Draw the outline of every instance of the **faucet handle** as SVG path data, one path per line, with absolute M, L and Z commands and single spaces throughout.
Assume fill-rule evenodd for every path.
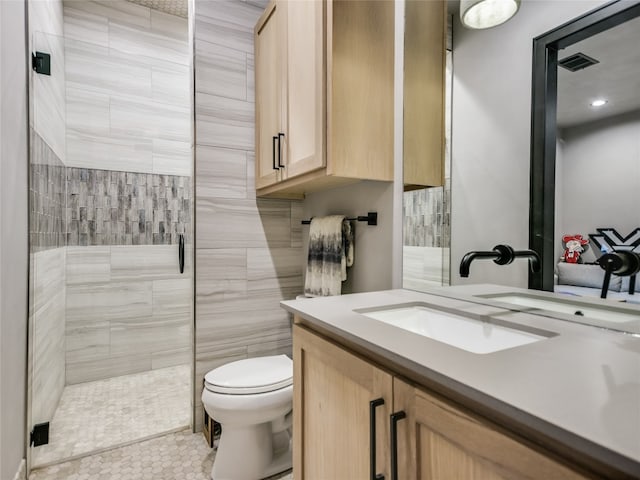
M 499 254 L 499 257 L 493 260 L 495 264 L 502 265 L 507 265 L 513 262 L 515 258 L 515 251 L 511 246 L 503 244 L 493 246 L 493 250 Z

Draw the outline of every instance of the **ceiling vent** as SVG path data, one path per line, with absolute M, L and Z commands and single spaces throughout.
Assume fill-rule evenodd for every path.
M 561 60 L 559 60 L 558 65 L 572 72 L 578 71 L 593 65 L 594 65 L 600 62 L 582 53 L 577 53 Z

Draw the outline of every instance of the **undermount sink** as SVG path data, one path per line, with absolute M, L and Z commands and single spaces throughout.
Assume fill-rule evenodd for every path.
M 472 353 L 483 354 L 495 352 L 540 341 L 556 334 L 550 333 L 537 334 L 524 330 L 517 325 L 504 322 L 500 323 L 457 315 L 441 311 L 421 305 L 408 305 L 410 306 L 387 307 L 379 309 L 356 310 L 356 312 L 373 319 L 449 345 Z
M 596 304 L 572 299 L 556 298 L 533 294 L 512 292 L 508 293 L 480 295 L 477 297 L 526 308 L 529 313 L 543 313 L 548 312 L 562 315 L 564 319 L 584 324 L 617 330 L 627 333 L 640 333 L 640 311 L 635 311 L 629 307 L 625 308 L 614 304 L 600 306 Z

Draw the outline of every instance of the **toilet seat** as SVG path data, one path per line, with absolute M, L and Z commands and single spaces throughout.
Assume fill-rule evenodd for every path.
M 219 367 L 205 374 L 205 386 L 207 390 L 216 393 L 236 395 L 246 395 L 273 392 L 291 386 L 293 382 L 293 364 L 290 358 L 284 355 L 253 358 L 237 361 Z

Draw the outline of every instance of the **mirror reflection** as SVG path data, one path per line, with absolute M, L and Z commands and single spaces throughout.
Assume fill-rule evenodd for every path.
M 558 55 L 558 83 L 555 218 L 555 253 L 558 260 L 555 291 L 586 296 L 599 296 L 604 274 L 599 265 L 591 265 L 602 255 L 615 250 L 640 250 L 640 214 L 636 207 L 640 200 L 640 154 L 638 146 L 640 135 L 640 52 L 635 46 L 640 42 L 640 19 L 636 18 L 565 48 Z M 612 275 L 606 298 L 640 302 L 640 295 L 630 296 L 628 287 L 629 277 Z
M 453 58 L 452 57 L 452 18 L 447 11 L 443 23 L 446 27 L 443 44 L 444 52 L 442 78 L 444 121 L 444 144 L 440 151 L 426 153 L 424 145 L 419 148 L 415 143 L 416 137 L 424 137 L 424 132 L 431 128 L 428 124 L 419 131 L 416 130 L 416 114 L 412 111 L 415 107 L 416 91 L 425 90 L 425 78 L 415 78 L 416 73 L 420 73 L 419 66 L 423 54 L 415 49 L 420 40 L 416 38 L 419 28 L 415 24 L 425 6 L 425 2 L 414 2 L 410 1 L 406 3 L 405 20 L 405 60 L 404 166 L 403 223 L 403 288 L 422 291 L 430 287 L 450 284 L 450 250 L 451 238 L 450 231 L 451 195 L 451 107 Z M 415 179 L 415 165 L 428 163 L 436 157 L 441 168 L 440 184 L 433 186 L 418 185 Z

